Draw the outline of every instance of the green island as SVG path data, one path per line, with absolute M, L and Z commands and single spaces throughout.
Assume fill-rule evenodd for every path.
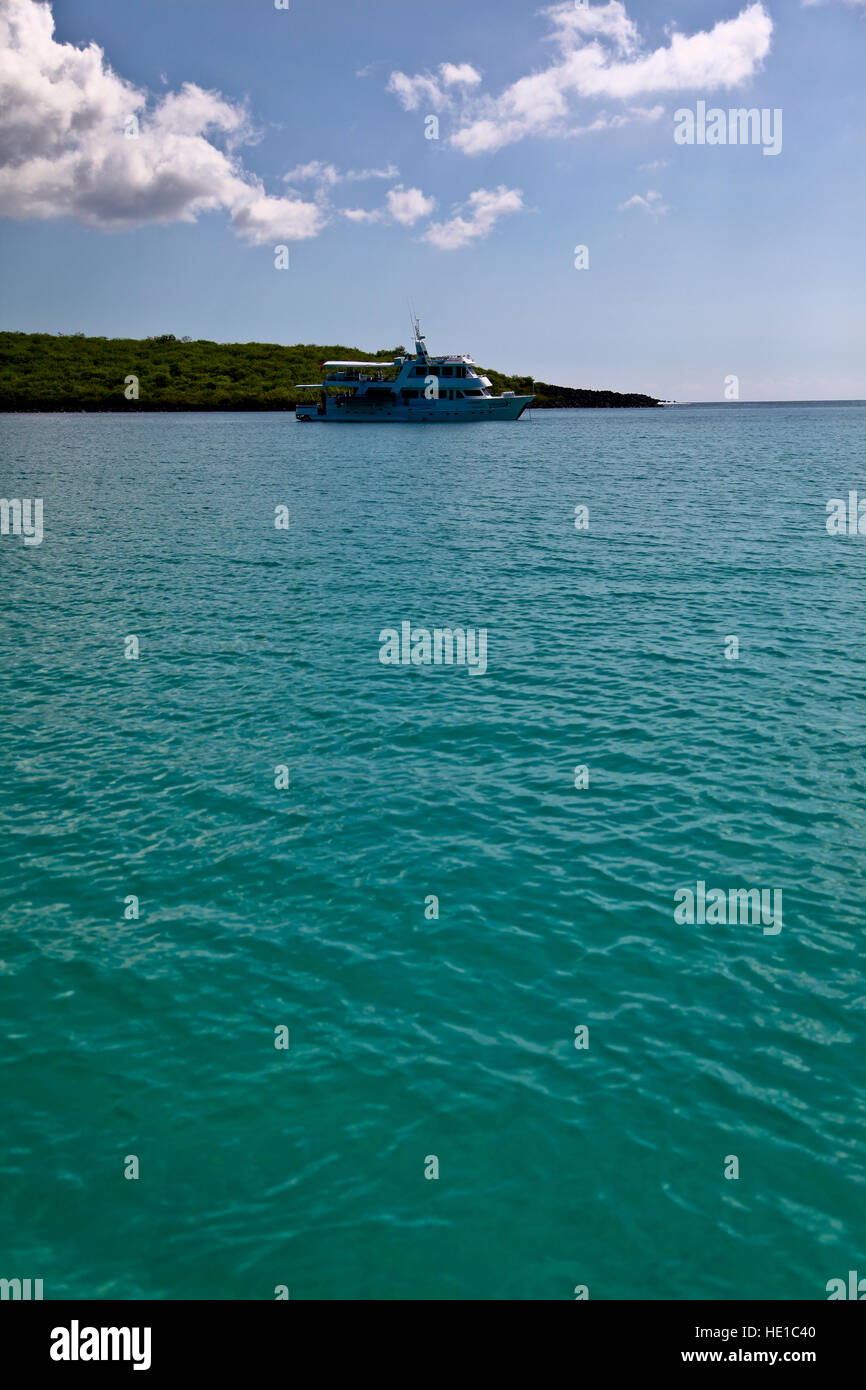
M 403 347 L 369 353 L 339 345 L 240 343 L 220 343 L 165 334 L 140 340 L 6 331 L 0 332 L 0 411 L 106 411 L 293 410 L 296 402 L 295 383 L 320 381 L 321 364 L 328 359 L 380 361 L 387 367 Z M 562 387 L 485 368 L 496 392 L 535 393 L 533 408 L 638 407 L 660 406 L 661 402 L 647 395 Z M 136 388 L 127 378 L 136 378 Z

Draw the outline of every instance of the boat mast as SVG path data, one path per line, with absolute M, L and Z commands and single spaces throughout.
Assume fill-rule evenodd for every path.
M 428 367 L 430 366 L 430 361 L 423 333 L 422 334 L 419 319 L 410 303 L 409 307 L 410 317 L 415 338 L 415 344 L 416 358 L 422 358 Z

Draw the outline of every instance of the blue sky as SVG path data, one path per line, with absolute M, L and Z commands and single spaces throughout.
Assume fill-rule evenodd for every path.
M 417 305 L 432 351 L 469 351 L 481 363 L 559 383 L 649 392 L 667 399 L 716 401 L 736 374 L 742 400 L 866 398 L 863 235 L 866 224 L 866 4 L 856 0 L 673 0 L 531 6 L 523 0 L 437 0 L 437 4 L 296 0 L 284 11 L 263 0 L 0 0 L 0 184 L 3 328 L 129 336 L 169 332 L 226 341 L 345 343 L 368 350 L 407 341 L 407 296 Z M 676 110 L 753 107 L 782 110 L 782 150 L 773 157 L 755 145 L 678 145 L 674 139 Z M 589 269 L 574 269 L 574 246 L 589 247 Z M 290 270 L 274 268 L 278 244 L 289 246 Z M 439 139 L 424 138 L 431 114 L 439 120 Z M 122 133 L 131 114 L 139 121 L 137 137 Z

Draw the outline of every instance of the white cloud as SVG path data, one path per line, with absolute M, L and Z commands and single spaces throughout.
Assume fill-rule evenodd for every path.
M 96 43 L 82 47 L 55 41 L 51 5 L 33 0 L 0 0 L 0 202 L 5 216 L 23 220 L 68 217 L 92 227 L 121 230 L 148 224 L 195 221 L 203 212 L 226 210 L 238 235 L 252 244 L 315 237 L 327 219 L 320 205 L 291 196 L 270 197 L 257 176 L 244 169 L 236 150 L 256 139 L 246 108 L 191 83 L 155 99 L 114 72 Z M 124 134 L 124 126 L 134 116 L 139 132 L 133 139 Z
M 411 226 L 422 217 L 429 216 L 435 206 L 435 199 L 424 195 L 420 189 L 412 188 L 404 190 L 401 186 L 389 191 L 386 198 L 388 212 L 394 220 L 404 226 Z
M 500 185 L 496 190 L 479 189 L 472 193 L 463 207 L 452 219 L 443 223 L 434 223 L 422 238 L 442 250 L 457 250 L 477 239 L 488 235 L 499 218 L 524 208 L 521 191 Z M 463 212 L 469 215 L 464 217 Z
M 368 224 L 380 222 L 384 220 L 385 214 L 384 209 L 380 209 L 369 211 L 362 209 L 344 208 L 340 210 L 342 216 L 355 223 L 360 224 Z
M 347 181 L 353 182 L 374 179 L 390 180 L 399 177 L 399 170 L 395 165 L 390 164 L 384 169 L 368 169 L 357 171 L 349 170 L 342 177 Z
M 232 209 L 232 224 L 239 236 L 251 244 L 272 244 L 282 239 L 295 240 L 315 236 L 324 224 L 319 208 L 313 204 L 303 203 L 294 199 L 273 197 L 257 190 L 251 192 L 248 202 L 244 203 L 239 194 Z
M 562 131 L 563 135 L 570 137 L 576 137 L 607 130 L 619 129 L 636 121 L 647 123 L 658 121 L 665 113 L 665 107 L 657 103 L 654 107 L 630 107 L 624 112 L 613 115 L 603 112 L 585 125 L 570 126 Z
M 638 172 L 655 172 L 668 167 L 669 162 L 667 159 L 659 158 L 638 166 Z
M 583 6 L 566 3 L 557 4 L 542 12 L 549 17 L 554 30 L 554 36 L 563 50 L 567 52 L 573 47 L 575 36 L 589 35 L 594 39 L 602 38 L 610 41 L 615 50 L 624 55 L 635 53 L 640 45 L 640 36 L 636 25 L 627 15 L 624 4 L 617 0 L 612 0 L 607 5 L 589 4 Z
M 687 36 L 674 31 L 667 43 L 651 51 L 645 49 L 635 23 L 629 18 L 622 0 L 611 0 L 605 5 L 576 6 L 569 0 L 544 10 L 551 25 L 551 38 L 559 50 L 557 59 L 544 68 L 515 81 L 497 96 L 476 92 L 477 82 L 462 92 L 458 126 L 449 141 L 468 155 L 492 152 L 529 136 L 560 136 L 612 127 L 614 121 L 601 116 L 572 130 L 574 101 L 610 100 L 639 104 L 643 98 L 691 90 L 707 93 L 736 86 L 754 76 L 770 50 L 773 22 L 761 0 L 751 0 L 734 19 L 719 21 L 712 29 Z M 413 76 L 392 72 L 388 87 L 409 111 L 424 103 L 434 111 L 455 105 L 444 81 L 443 70 L 458 65 L 440 65 L 439 78 L 428 72 Z M 655 119 L 658 106 L 627 105 L 628 119 Z
M 297 166 L 283 176 L 283 181 L 289 184 L 312 182 L 329 187 L 333 187 L 339 182 L 341 177 L 334 165 L 316 160 L 312 160 Z
M 437 112 L 451 103 L 452 98 L 447 88 L 473 88 L 481 82 L 481 74 L 469 63 L 456 64 L 445 62 L 438 66 L 438 79 L 430 71 L 410 76 L 397 70 L 391 73 L 386 89 L 397 96 L 406 111 L 413 111 L 423 104 Z
M 663 203 L 662 196 L 658 191 L 649 190 L 645 196 L 635 195 L 623 203 L 619 205 L 619 210 L 624 211 L 634 208 L 640 209 L 653 216 L 657 217 L 665 214 L 671 209 Z
M 399 71 L 393 71 L 390 76 L 386 90 L 396 95 L 406 111 L 414 111 L 424 102 L 438 112 L 448 101 L 447 95 L 433 77 L 421 73 L 411 77 Z
M 401 184 L 387 192 L 385 205 L 377 209 L 369 211 L 361 209 L 341 209 L 341 214 L 351 221 L 358 224 L 385 223 L 397 223 L 406 227 L 411 227 L 419 220 L 430 215 L 436 206 L 435 198 L 426 196 L 419 188 L 404 189 Z
M 439 70 L 442 82 L 446 87 L 455 86 L 475 87 L 482 81 L 481 75 L 471 64 L 465 63 L 457 65 L 446 62 L 440 65 Z
M 390 180 L 399 177 L 399 169 L 391 163 L 384 169 L 372 169 L 338 171 L 333 164 L 313 160 L 295 167 L 284 176 L 284 181 L 289 184 L 301 183 L 311 181 L 331 187 L 344 182 L 357 182 L 375 179 Z

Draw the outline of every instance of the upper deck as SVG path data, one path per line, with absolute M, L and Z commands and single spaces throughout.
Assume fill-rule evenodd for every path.
M 323 390 L 330 388 L 350 388 L 351 394 L 360 397 L 367 394 L 368 389 L 382 383 L 404 394 L 407 388 L 415 387 L 431 378 L 438 380 L 472 379 L 473 387 L 472 394 L 486 394 L 491 384 L 487 377 L 479 374 L 470 355 L 451 353 L 430 355 L 417 318 L 412 320 L 415 337 L 415 355 L 403 353 L 390 361 L 328 360 L 322 364 L 323 379 L 315 383 L 296 383 L 296 389 Z
M 297 389 L 320 389 L 350 385 L 357 388 L 369 384 L 384 383 L 395 385 L 434 377 L 438 379 L 471 379 L 485 387 L 490 385 L 489 379 L 477 372 L 470 356 L 463 354 L 444 354 L 440 356 L 406 356 L 395 358 L 392 362 L 328 361 L 323 364 L 325 372 L 321 381 L 314 383 L 296 383 Z

